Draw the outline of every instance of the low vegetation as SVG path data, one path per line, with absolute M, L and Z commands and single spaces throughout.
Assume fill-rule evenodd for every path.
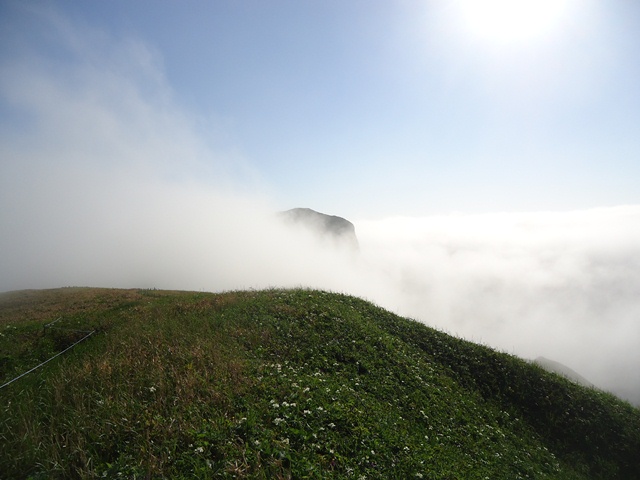
M 510 355 L 456 338 L 349 296 L 312 290 L 272 290 L 215 294 L 183 292 L 67 288 L 54 290 L 13 292 L 0 295 L 0 385 L 7 382 L 78 341 L 91 330 L 96 333 L 41 368 L 0 389 L 0 471 L 5 478 L 245 478 L 268 479 L 343 478 L 366 479 L 640 479 L 640 410 L 609 394 L 579 386 Z

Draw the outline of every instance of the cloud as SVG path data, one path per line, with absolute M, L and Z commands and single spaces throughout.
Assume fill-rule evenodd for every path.
M 46 9 L 28 13 L 39 22 L 39 33 L 57 53 L 51 57 L 39 42 L 0 58 L 0 291 L 73 285 L 218 291 L 226 289 L 307 286 L 359 295 L 389 309 L 447 331 L 530 359 L 541 355 L 564 363 L 596 384 L 640 404 L 640 321 L 640 207 L 633 206 L 563 213 L 456 215 L 354 222 L 360 243 L 360 253 L 331 249 L 308 232 L 283 227 L 273 213 L 278 210 L 249 160 L 216 142 L 225 133 L 180 107 L 163 73 L 161 55 L 136 39 L 119 39 L 71 23 Z
M 455 334 L 531 359 L 540 355 L 555 359 L 578 371 L 600 387 L 614 391 L 636 403 L 640 403 L 640 375 L 636 367 L 640 359 L 640 301 L 637 294 L 640 289 L 640 206 L 625 206 L 573 212 L 435 216 L 427 218 L 401 218 L 357 223 L 363 254 L 372 259 L 388 275 L 397 297 L 387 299 L 389 308 Z
M 110 38 L 106 33 L 75 25 L 50 10 L 32 9 L 26 13 L 39 27 L 58 57 L 49 58 L 38 43 L 2 58 L 0 97 L 5 115 L 0 126 L 0 257 L 0 290 L 83 285 L 110 287 L 147 287 L 217 291 L 226 289 L 306 286 L 348 290 L 360 273 L 343 265 L 351 264 L 350 253 L 329 248 L 310 233 L 285 227 L 275 214 L 277 210 L 253 166 L 233 149 L 223 148 L 214 141 L 225 134 L 179 106 L 164 75 L 160 56 L 139 40 Z

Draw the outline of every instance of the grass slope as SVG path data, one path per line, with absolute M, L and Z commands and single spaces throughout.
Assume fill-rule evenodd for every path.
M 0 295 L 0 383 L 4 383 L 72 344 L 83 334 L 72 330 L 96 330 L 96 334 L 41 368 L 0 390 L 0 474 L 7 478 L 255 478 L 594 479 L 640 479 L 640 410 L 606 393 L 580 387 L 517 358 L 448 335 L 390 313 L 358 298 L 310 290 L 276 290 L 215 294 L 180 292 L 67 288 L 55 290 L 15 292 Z M 51 329 L 42 327 L 59 318 Z

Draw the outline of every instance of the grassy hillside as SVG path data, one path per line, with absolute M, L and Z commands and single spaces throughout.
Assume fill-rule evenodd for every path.
M 89 330 L 97 333 L 36 371 L 0 389 L 0 474 L 8 478 L 276 478 L 573 479 L 640 479 L 640 411 L 610 395 L 576 385 L 516 358 L 448 335 L 394 315 L 354 297 L 308 290 L 277 290 L 216 294 L 141 290 L 69 289 L 17 292 L 0 295 L 0 381 L 1 385 L 80 339 Z

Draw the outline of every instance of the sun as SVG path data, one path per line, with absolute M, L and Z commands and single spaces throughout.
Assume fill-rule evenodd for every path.
M 566 17 L 569 5 L 572 0 L 455 0 L 457 13 L 465 29 L 473 37 L 482 41 L 498 44 L 512 44 L 542 40 L 560 27 L 562 20 Z

